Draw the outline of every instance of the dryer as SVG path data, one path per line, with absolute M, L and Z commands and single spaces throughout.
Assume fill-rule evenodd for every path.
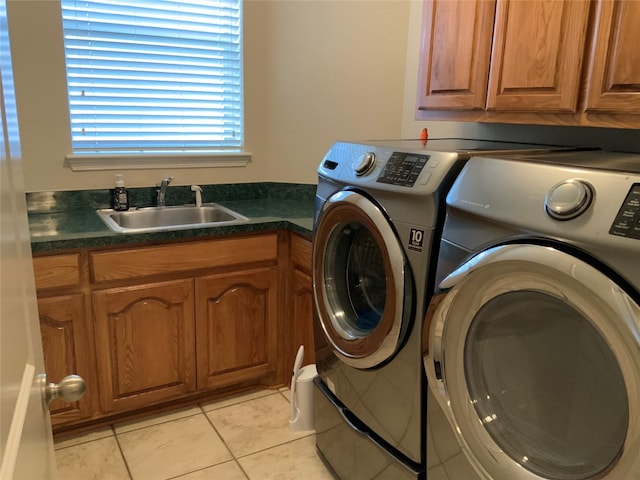
M 501 158 L 475 157 L 468 161 L 449 192 L 436 278 L 439 285 L 424 323 L 424 360 L 429 388 L 426 461 L 428 478 L 459 480 L 484 479 L 624 480 L 640 479 L 640 155 L 599 152 L 574 152 L 542 155 L 514 155 Z
M 313 244 L 313 288 L 317 329 L 315 337 L 318 376 L 315 381 L 314 408 L 317 450 L 338 477 L 345 480 L 424 478 L 424 454 L 425 376 L 422 361 L 422 321 L 434 287 L 435 264 L 444 214 L 444 200 L 447 192 L 466 160 L 475 152 L 495 153 L 525 149 L 548 150 L 545 146 L 453 139 L 427 141 L 394 141 L 361 143 L 339 142 L 333 145 L 320 164 L 316 203 L 317 208 Z

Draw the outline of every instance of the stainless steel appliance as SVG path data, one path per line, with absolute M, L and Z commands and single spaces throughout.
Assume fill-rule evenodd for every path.
M 434 287 L 435 265 L 444 215 L 444 198 L 464 162 L 475 152 L 495 153 L 526 149 L 548 149 L 541 146 L 454 139 L 430 140 L 424 145 L 419 141 L 398 141 L 359 143 L 337 142 L 329 151 L 318 168 L 317 211 L 313 245 L 313 282 L 318 331 L 316 335 L 316 361 L 318 373 L 314 398 L 318 450 L 337 476 L 345 480 L 424 478 L 426 379 L 422 362 L 422 321 Z
M 424 360 L 430 393 L 427 427 L 427 478 L 458 480 L 484 479 L 627 480 L 640 478 L 640 155 L 593 152 L 573 152 L 542 155 L 519 154 L 501 158 L 475 157 L 468 161 L 448 194 L 437 277 L 440 290 L 435 296 L 424 326 Z

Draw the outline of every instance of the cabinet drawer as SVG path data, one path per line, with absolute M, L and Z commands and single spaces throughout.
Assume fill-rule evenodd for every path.
M 263 261 L 276 261 L 278 244 L 276 233 L 242 238 L 221 239 L 183 244 L 158 246 L 147 246 L 133 249 L 104 251 L 90 254 L 90 265 L 93 281 L 98 282 L 132 278 L 167 273 L 193 270 Z
M 76 286 L 80 284 L 80 267 L 79 269 L 80 254 L 67 254 L 65 255 L 58 255 L 39 257 L 34 257 L 33 262 L 36 288 L 41 289 L 72 286 Z

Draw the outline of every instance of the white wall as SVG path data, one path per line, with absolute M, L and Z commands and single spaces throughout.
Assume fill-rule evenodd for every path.
M 316 183 L 315 171 L 322 157 L 336 139 L 350 139 L 399 138 L 404 82 L 409 1 L 338 1 L 316 0 L 271 2 L 270 36 L 272 57 L 269 65 L 268 108 L 271 124 L 268 145 L 270 159 L 268 176 L 271 180 Z
M 246 149 L 254 154 L 252 161 L 246 168 L 229 168 L 162 170 L 131 170 L 123 172 L 128 186 L 151 186 L 164 176 L 173 174 L 175 184 L 274 181 L 315 183 L 317 165 L 332 142 L 338 139 L 399 138 L 402 117 L 410 2 L 370 0 L 338 1 L 316 0 L 244 0 Z M 65 154 L 71 153 L 59 1 L 55 0 L 8 0 L 8 12 L 27 191 L 109 188 L 113 182 L 113 172 L 72 172 L 64 163 Z

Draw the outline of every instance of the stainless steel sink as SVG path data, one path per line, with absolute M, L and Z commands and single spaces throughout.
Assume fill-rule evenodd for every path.
M 247 222 L 249 218 L 215 203 L 208 203 L 198 207 L 194 205 L 155 207 L 133 208 L 127 211 L 117 211 L 110 209 L 103 209 L 97 210 L 97 214 L 110 229 L 116 232 L 125 233 L 160 231 L 219 226 Z

